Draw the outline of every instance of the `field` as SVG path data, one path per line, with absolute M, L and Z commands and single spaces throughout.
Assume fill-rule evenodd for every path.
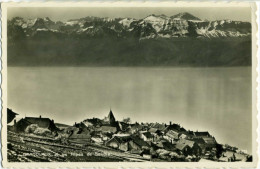
M 113 162 L 118 161 L 116 162 L 123 161 L 145 161 L 145 159 L 138 155 L 125 153 L 120 151 L 101 146 L 102 145 L 97 145 L 90 143 L 83 145 L 72 144 L 68 145 L 63 144 L 53 139 L 36 136 L 25 134 L 19 134 L 11 132 L 8 132 L 8 162 L 50 162 L 54 161 L 59 162 Z

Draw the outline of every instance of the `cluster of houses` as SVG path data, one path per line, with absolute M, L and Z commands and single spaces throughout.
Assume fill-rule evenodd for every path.
M 143 155 L 148 158 L 156 158 L 160 157 L 165 158 L 169 158 L 165 155 L 172 153 L 173 156 L 179 157 L 188 156 L 199 157 L 203 155 L 206 155 L 214 157 L 217 153 L 217 143 L 214 137 L 207 132 L 195 132 L 186 130 L 178 124 L 172 124 L 170 121 L 170 124 L 148 123 L 138 123 L 130 124 L 120 121 L 116 121 L 114 115 L 110 109 L 109 115 L 102 120 L 95 118 L 91 119 L 87 119 L 79 124 L 74 125 L 78 127 L 83 131 L 87 128 L 90 132 L 91 140 L 97 143 L 123 151 Z
M 73 143 L 76 144 L 85 144 L 90 142 L 105 146 L 110 148 L 129 153 L 142 155 L 144 158 L 151 159 L 161 159 L 175 161 L 180 161 L 187 160 L 187 158 L 192 161 L 197 161 L 202 158 L 218 161 L 244 161 L 248 160 L 248 155 L 241 156 L 241 151 L 239 154 L 237 150 L 225 149 L 225 146 L 218 144 L 214 137 L 207 131 L 203 132 L 186 130 L 178 124 L 173 124 L 170 122 L 169 124 L 149 123 L 133 123 L 133 124 L 121 121 L 116 121 L 112 111 L 110 109 L 108 116 L 103 119 L 95 118 L 85 120 L 79 123 L 76 123 L 72 126 L 57 127 L 52 119 L 39 117 L 39 118 L 26 117 L 17 122 L 14 122 L 13 130 L 17 132 L 22 132 L 31 124 L 38 124 L 39 127 L 46 128 L 55 133 L 55 136 L 60 137 L 67 144 Z

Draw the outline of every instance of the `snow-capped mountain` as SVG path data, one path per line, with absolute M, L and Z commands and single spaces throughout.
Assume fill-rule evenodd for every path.
M 178 19 L 181 20 L 186 20 L 197 21 L 201 21 L 201 19 L 190 14 L 186 12 L 182 13 L 180 13 L 170 17 L 173 19 L 178 20 Z
M 210 21 L 202 20 L 188 13 L 181 13 L 173 16 L 157 15 L 150 15 L 141 19 L 127 18 L 103 18 L 90 16 L 78 19 L 74 19 L 63 22 L 59 21 L 53 21 L 49 18 L 40 18 L 26 19 L 18 17 L 12 19 L 8 21 L 7 37 L 8 57 L 8 65 L 21 66 L 47 66 L 51 65 L 58 66 L 85 66 L 89 65 L 94 66 L 179 66 L 251 66 L 251 24 L 246 22 L 226 20 Z
M 133 37 L 141 39 L 158 38 L 190 37 L 203 37 L 207 38 L 226 37 L 238 37 L 249 36 L 251 33 L 251 23 L 246 22 L 226 20 L 212 21 L 204 21 L 188 13 L 181 13 L 169 17 L 165 15 L 150 15 L 142 19 L 126 18 L 117 18 L 113 19 L 109 18 L 102 18 L 89 16 L 84 18 L 69 20 L 65 22 L 53 22 L 49 17 L 44 18 L 26 19 L 16 17 L 8 21 L 8 25 L 10 29 L 16 26 L 20 27 L 24 31 L 25 36 L 30 37 L 37 36 L 38 33 L 43 32 L 48 32 L 61 34 L 65 36 L 72 35 L 76 36 L 81 35 L 84 37 L 96 37 L 94 36 L 103 37 L 123 37 L 121 38 Z

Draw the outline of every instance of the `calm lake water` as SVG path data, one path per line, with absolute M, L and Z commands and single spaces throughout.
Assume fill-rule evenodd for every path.
M 104 67 L 99 68 L 91 67 L 43 67 L 39 68 L 33 67 L 8 67 L 8 107 L 19 113 L 18 119 L 27 116 L 39 116 L 51 118 L 58 122 L 70 124 L 94 117 L 102 118 L 108 114 L 110 107 L 114 113 L 115 117 L 120 120 L 125 117 L 130 117 L 133 122 L 160 122 L 169 123 L 169 121 L 180 124 L 187 129 L 203 131 L 207 130 L 221 143 L 227 143 L 247 150 L 251 153 L 251 146 L 252 138 L 251 133 L 252 119 L 251 78 L 251 67 L 223 68 L 126 68 Z

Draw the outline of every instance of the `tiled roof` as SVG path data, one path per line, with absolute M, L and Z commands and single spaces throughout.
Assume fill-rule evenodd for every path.
M 167 130 L 172 130 L 179 131 L 180 130 L 180 126 L 177 124 L 173 124 L 168 126 L 164 129 L 166 130 L 169 131 Z
M 205 137 L 210 136 L 209 132 L 205 131 L 207 132 L 194 132 L 195 136 L 197 136 L 201 137 L 205 136 L 207 136 Z
M 33 124 L 23 118 L 21 119 L 16 123 L 19 124 L 17 123 L 23 124 L 21 123 L 28 125 Z
M 206 142 L 201 138 L 193 138 L 192 140 L 198 144 L 205 144 Z
M 153 136 L 150 132 L 146 132 L 142 134 L 148 138 L 153 138 Z
M 131 124 L 131 129 L 136 129 L 140 130 L 144 127 L 142 125 L 138 124 L 133 124 L 132 126 Z
M 160 130 L 164 130 L 166 127 L 164 124 L 156 123 L 152 125 L 152 127 L 157 129 Z
M 151 128 L 150 127 L 149 132 L 154 133 L 158 131 L 159 130 L 155 128 Z
M 202 139 L 204 140 L 206 144 L 216 144 L 216 142 L 214 138 L 212 137 L 203 137 Z
M 169 142 L 162 142 L 163 148 L 167 150 L 172 151 L 175 149 L 175 145 L 174 145 Z
M 187 145 L 192 148 L 195 142 L 190 140 L 182 139 L 181 139 L 177 142 L 181 144 Z
M 108 132 L 116 132 L 117 130 L 117 128 L 116 127 L 108 126 L 100 126 L 102 127 L 98 128 L 99 131 Z
M 171 130 L 167 132 L 166 135 L 173 138 L 178 138 L 178 133 L 172 130 Z
M 131 138 L 133 141 L 134 142 L 141 147 L 144 146 L 149 147 L 149 144 L 138 137 L 134 136 L 131 136 Z
M 181 143 L 177 143 L 175 146 L 175 148 L 179 150 L 183 150 L 184 148 L 188 146 L 188 145 L 183 144 Z
M 44 128 L 48 128 L 52 122 L 49 118 L 43 118 L 29 117 L 25 117 L 25 121 L 26 120 L 33 124 L 37 124 L 39 127 Z M 53 125 L 55 125 L 54 123 Z

